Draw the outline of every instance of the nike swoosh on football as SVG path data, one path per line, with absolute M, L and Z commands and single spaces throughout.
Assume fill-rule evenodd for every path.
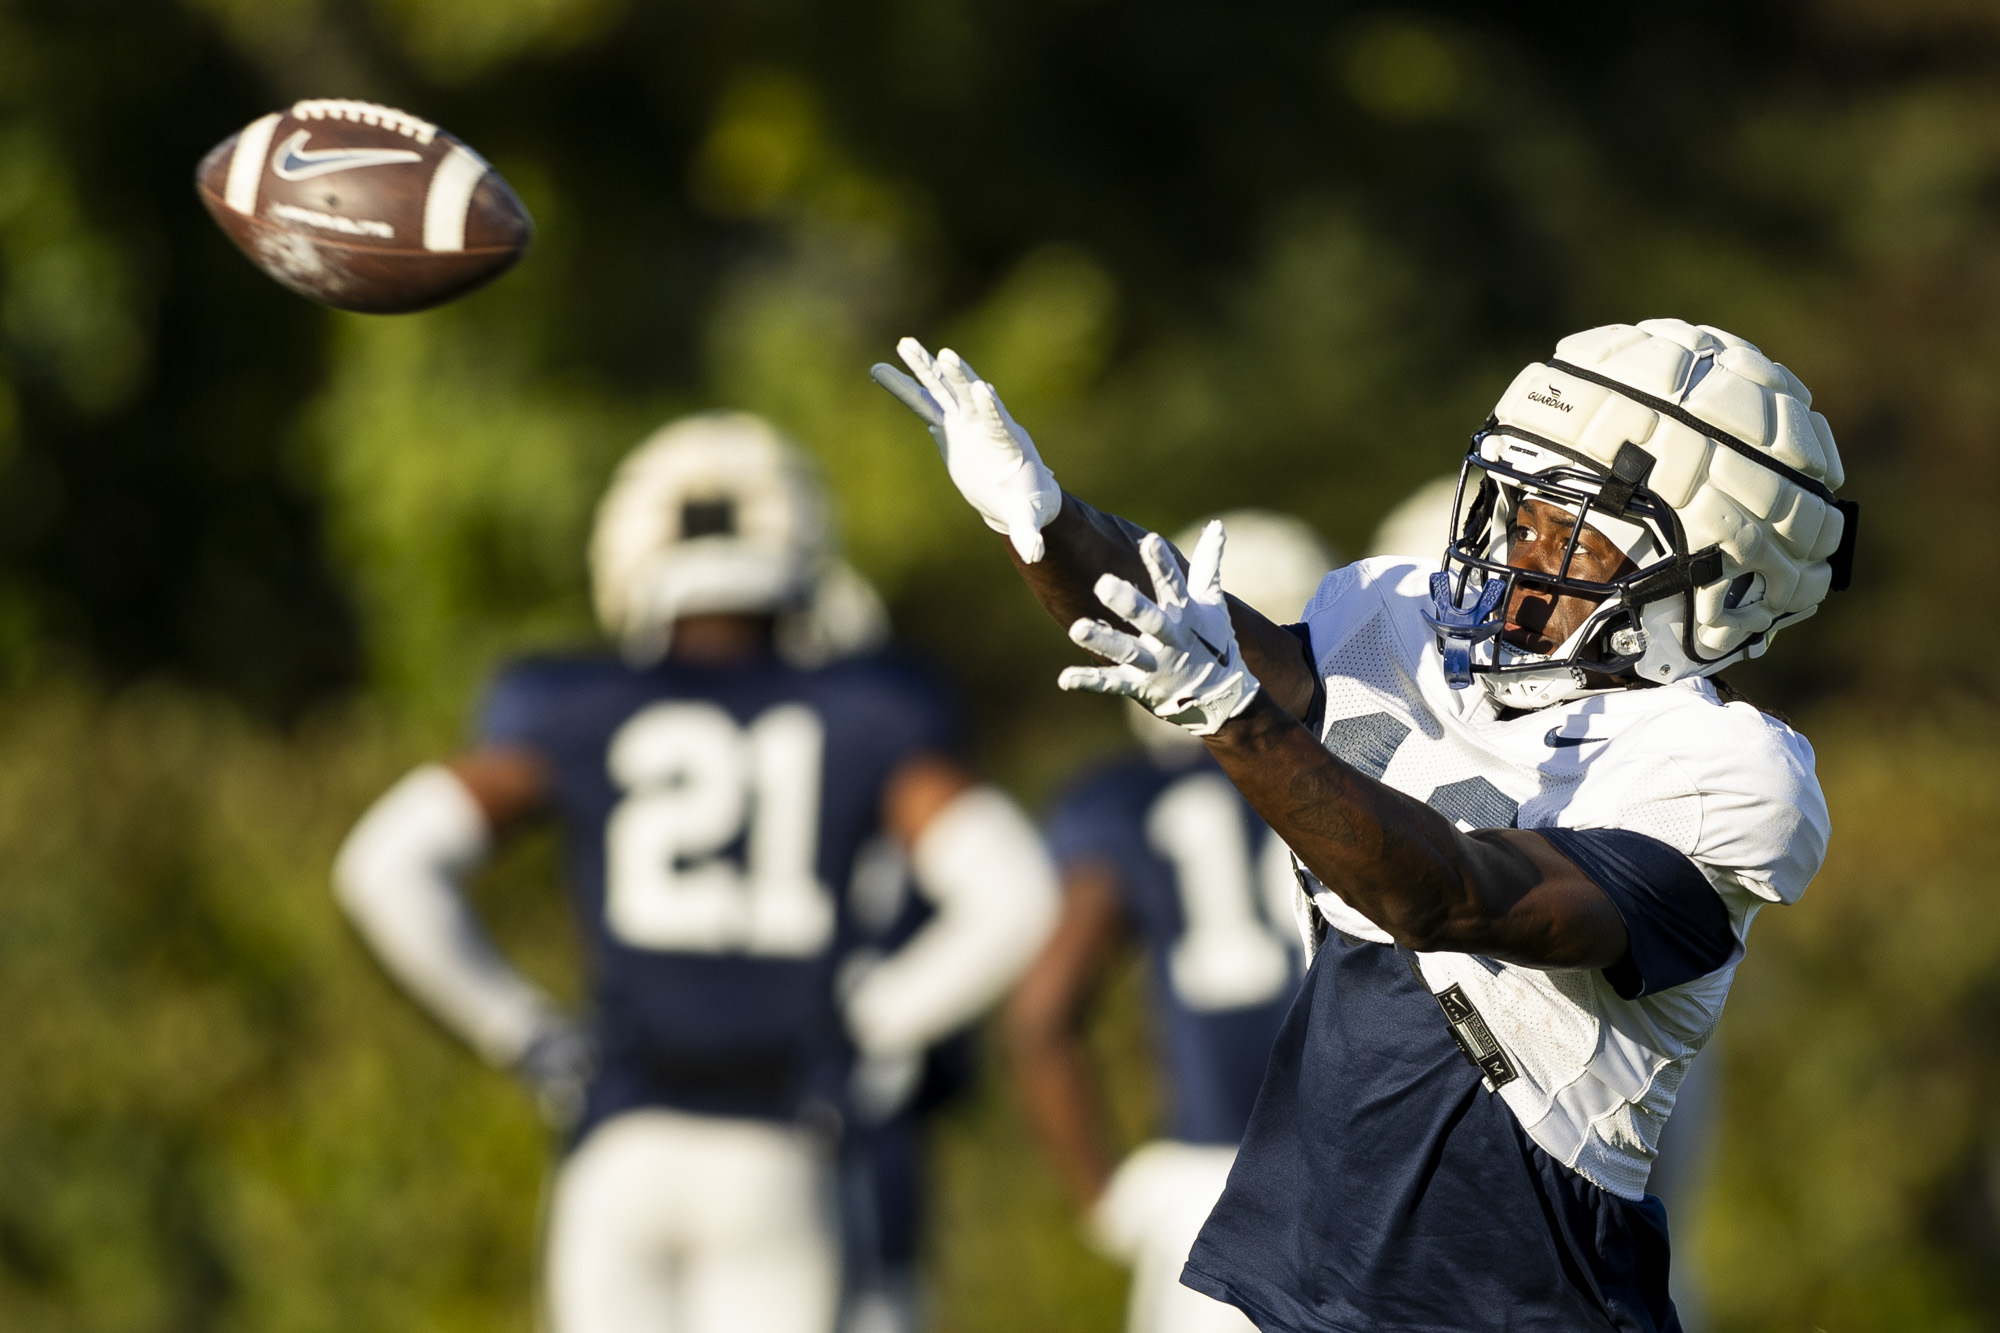
M 299 130 L 285 141 L 272 157 L 272 170 L 281 180 L 298 181 L 366 167 L 416 162 L 421 160 L 422 154 L 411 150 L 355 148 L 305 149 L 311 131 Z

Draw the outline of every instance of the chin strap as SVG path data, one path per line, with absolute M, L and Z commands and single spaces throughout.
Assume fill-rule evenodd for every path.
M 1450 576 L 1441 572 L 1430 575 L 1433 609 L 1423 613 L 1425 621 L 1438 633 L 1447 683 L 1454 689 L 1465 689 L 1472 683 L 1471 650 L 1474 643 L 1496 636 L 1504 626 L 1504 620 L 1496 615 L 1506 591 L 1505 580 L 1488 577 L 1474 606 L 1462 609 L 1452 594 Z

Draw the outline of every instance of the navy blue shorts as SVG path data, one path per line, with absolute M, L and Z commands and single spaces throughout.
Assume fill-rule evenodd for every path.
M 1459 1051 L 1433 998 L 1394 948 L 1329 934 L 1281 1033 L 1229 1183 L 1189 1256 L 1183 1283 L 1243 1310 L 1260 1329 L 1320 1333 L 1617 1330 L 1621 1333 L 1678 1333 L 1680 1326 L 1667 1293 L 1669 1251 L 1665 1210 L 1653 1197 L 1636 1203 L 1605 1192 L 1543 1154 Z

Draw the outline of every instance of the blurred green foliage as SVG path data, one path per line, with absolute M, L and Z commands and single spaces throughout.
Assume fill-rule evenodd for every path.
M 1395 498 L 1444 469 L 1515 367 L 1575 327 L 1669 313 L 1760 341 L 1814 387 L 1868 510 L 1858 586 L 1737 681 L 1814 737 L 1837 824 L 1832 860 L 1801 907 L 1763 916 L 1729 1013 L 1723 1164 L 1679 1239 L 1699 1251 L 1722 1328 L 1971 1329 L 2000 1324 L 2000 912 L 1984 895 L 1995 855 L 1994 619 L 1960 604 L 1995 578 L 2000 463 L 2000 10 L 1963 0 L 1714 1 L 1593 13 L 1554 3 L 1212 6 L 1188 0 L 716 0 L 702 7 L 595 0 L 0 0 L 0 997 L 0 1325 L 41 1331 L 529 1328 L 542 1138 L 525 1103 L 403 1004 L 345 932 L 324 887 L 332 847 L 364 803 L 408 764 L 454 744 L 481 677 L 506 653 L 590 636 L 581 551 L 596 494 L 621 450 L 670 413 L 721 403 L 768 412 L 821 454 L 842 500 L 851 554 L 888 594 L 905 637 L 956 674 L 975 713 L 979 759 L 1029 800 L 1123 732 L 1118 714 L 1050 687 L 1068 653 L 945 482 L 921 431 L 864 377 L 904 331 L 957 346 L 999 384 L 1071 488 L 1156 527 L 1239 503 L 1297 510 L 1351 551 Z M 493 159 L 538 217 L 537 252 L 515 275 L 450 309 L 385 321 L 319 312 L 256 275 L 207 223 L 188 187 L 199 154 L 255 114 L 302 95 L 376 97 L 439 119 Z M 944 1328 L 1105 1329 L 1117 1322 L 1120 1275 L 1085 1254 L 1052 1177 L 1037 1164 L 998 1077 L 940 1129 L 934 1271 Z M 504 944 L 559 991 L 575 982 L 546 838 L 515 848 L 478 890 Z M 1099 1027 L 1125 1135 L 1148 1125 L 1136 981 L 1122 979 Z

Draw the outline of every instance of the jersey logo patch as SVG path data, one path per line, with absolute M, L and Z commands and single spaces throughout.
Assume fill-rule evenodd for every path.
M 1489 1027 L 1460 985 L 1454 983 L 1444 991 L 1435 993 L 1434 997 L 1446 1019 L 1455 1042 L 1471 1064 L 1481 1072 L 1489 1088 L 1495 1091 L 1518 1078 L 1518 1074 L 1510 1059 L 1493 1036 Z

